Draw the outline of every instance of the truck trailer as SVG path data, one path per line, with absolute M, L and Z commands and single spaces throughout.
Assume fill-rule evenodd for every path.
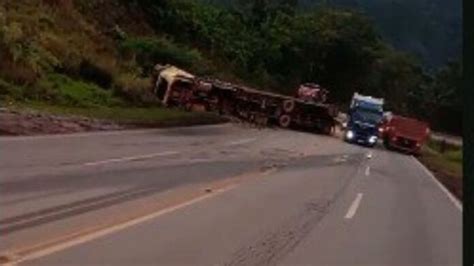
M 265 125 L 272 123 L 284 128 L 297 127 L 308 129 L 326 134 L 331 134 L 336 124 L 337 108 L 333 105 L 324 102 L 328 91 L 315 85 L 310 88 L 308 84 L 304 85 L 305 91 L 297 90 L 297 97 L 293 97 L 259 90 L 214 79 L 197 77 L 189 73 L 169 65 L 164 66 L 156 65 L 153 77 L 153 89 L 155 94 L 164 106 L 183 108 L 190 111 L 194 105 L 200 106 L 207 111 L 212 111 L 237 117 L 247 121 Z
M 381 133 L 384 145 L 388 150 L 396 150 L 419 156 L 422 146 L 429 137 L 430 131 L 428 124 L 413 118 L 405 117 L 397 115 L 390 115 L 385 118 L 382 126 L 381 127 Z
M 365 145 L 371 147 L 375 146 L 378 140 L 379 132 L 379 125 L 381 124 L 383 116 L 383 110 L 384 100 L 380 98 L 374 98 L 370 96 L 365 96 L 356 92 L 353 96 L 348 113 L 348 120 L 346 126 L 344 137 L 345 141 L 352 143 L 356 143 Z

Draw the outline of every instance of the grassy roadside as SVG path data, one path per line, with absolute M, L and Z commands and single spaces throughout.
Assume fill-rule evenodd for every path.
M 71 107 L 47 104 L 42 102 L 31 102 L 27 103 L 14 103 L 8 106 L 8 109 L 15 110 L 30 110 L 53 115 L 76 116 L 85 117 L 93 119 L 99 119 L 126 125 L 146 127 L 186 126 L 223 123 L 225 119 L 215 114 L 202 112 L 186 112 L 179 110 L 170 109 L 159 107 L 138 107 L 116 106 L 76 107 Z
M 424 165 L 432 171 L 435 175 L 456 197 L 462 201 L 463 189 L 462 152 L 462 148 L 450 145 L 447 146 L 444 152 L 441 152 L 441 143 L 437 141 L 431 140 L 425 146 L 422 151 L 422 155 L 419 159 Z
M 0 102 L 5 103 L 0 106 L 18 113 L 12 114 L 3 113 L 0 128 L 0 134 L 14 135 L 68 133 L 80 131 L 109 130 L 106 125 L 111 123 L 116 124 L 118 128 L 139 127 L 159 127 L 200 125 L 221 123 L 227 121 L 216 114 L 200 112 L 187 112 L 180 110 L 163 108 L 148 88 L 149 80 L 145 79 L 139 81 L 136 88 L 125 94 L 117 88 L 105 89 L 91 82 L 61 74 L 50 73 L 42 78 L 36 86 L 20 86 L 0 79 Z M 27 113 L 39 114 L 39 117 L 33 117 Z M 56 118 L 47 117 L 51 115 L 60 116 Z M 95 120 L 88 122 L 83 120 Z

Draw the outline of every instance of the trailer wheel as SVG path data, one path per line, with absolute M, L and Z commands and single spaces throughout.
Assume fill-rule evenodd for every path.
M 295 102 L 292 100 L 285 100 L 283 103 L 283 109 L 286 113 L 290 113 L 294 110 L 295 106 Z
M 392 148 L 390 144 L 389 140 L 386 136 L 383 140 L 383 143 L 386 149 L 391 150 L 392 150 Z
M 279 125 L 283 128 L 288 128 L 290 126 L 291 122 L 291 118 L 290 116 L 285 114 L 285 115 L 280 116 L 279 121 Z
M 249 113 L 248 120 L 250 123 L 254 123 L 256 122 L 256 118 L 255 114 L 251 113 Z
M 333 130 L 333 126 L 329 123 L 325 123 L 323 126 L 322 130 L 323 134 L 327 135 L 331 135 L 331 134 Z
M 219 100 L 218 103 L 218 113 L 221 115 L 232 113 L 230 110 L 230 105 L 229 105 L 227 100 Z
M 189 102 L 184 105 L 184 109 L 187 113 L 188 112 L 192 111 L 193 107 L 193 103 Z

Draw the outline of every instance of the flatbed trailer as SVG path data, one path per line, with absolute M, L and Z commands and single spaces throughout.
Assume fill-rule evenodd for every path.
M 190 111 L 194 105 L 203 106 L 206 111 L 212 111 L 237 117 L 244 120 L 262 125 L 275 124 L 283 128 L 296 127 L 317 131 L 326 134 L 332 133 L 336 123 L 337 110 L 334 105 L 308 101 L 293 97 L 255 89 L 214 79 L 197 77 L 171 66 L 160 66 L 154 80 L 154 87 L 155 93 L 165 106 L 178 106 Z

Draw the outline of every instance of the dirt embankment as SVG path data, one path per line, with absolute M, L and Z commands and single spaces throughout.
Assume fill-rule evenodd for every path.
M 429 154 L 425 154 L 419 158 L 422 163 L 431 171 L 442 184 L 462 202 L 463 200 L 463 180 L 462 173 L 455 173 L 451 171 L 441 164 L 440 165 L 439 159 L 434 158 L 434 156 Z
M 17 111 L 5 109 L 0 109 L 0 135 L 31 135 L 54 134 L 59 134 L 92 131 L 117 130 L 131 127 L 129 126 L 121 125 L 108 121 L 79 117 L 61 116 L 29 111 Z
M 463 182 L 462 178 L 457 177 L 447 172 L 442 169 L 436 169 L 428 166 L 430 169 L 443 184 L 462 202 L 463 200 Z

